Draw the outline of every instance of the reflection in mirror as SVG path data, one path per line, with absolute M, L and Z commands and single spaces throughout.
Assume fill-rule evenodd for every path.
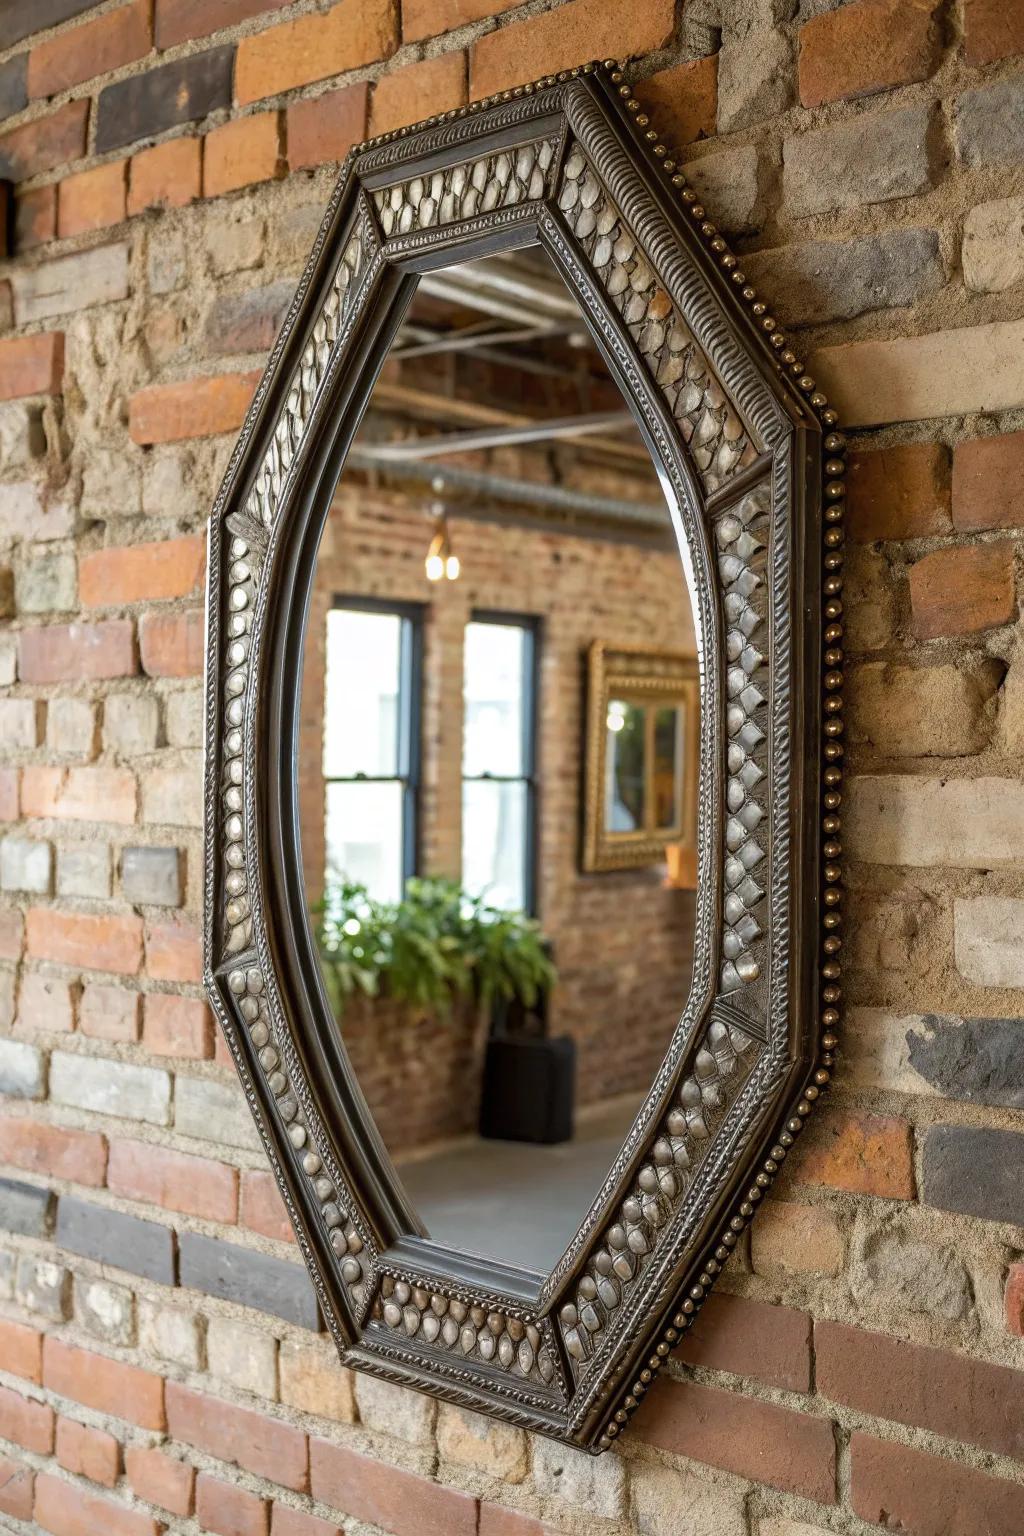
M 694 919 L 695 840 L 698 709 L 695 626 L 668 509 L 650 454 L 575 304 L 543 252 L 532 248 L 424 275 L 395 338 L 337 488 L 320 543 L 306 636 L 298 765 L 304 880 L 326 988 L 358 1082 L 425 1233 L 435 1242 L 542 1273 L 554 1266 L 596 1196 L 656 1072 L 687 1000 Z

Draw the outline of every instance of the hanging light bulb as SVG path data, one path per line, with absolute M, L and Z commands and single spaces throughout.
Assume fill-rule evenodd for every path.
M 459 578 L 461 567 L 458 557 L 452 552 L 450 535 L 444 503 L 439 499 L 433 502 L 431 508 L 434 518 L 434 529 L 425 562 L 425 573 L 428 580 L 435 582 L 445 578 L 453 581 Z M 443 480 L 438 476 L 432 484 L 439 497 L 444 485 Z

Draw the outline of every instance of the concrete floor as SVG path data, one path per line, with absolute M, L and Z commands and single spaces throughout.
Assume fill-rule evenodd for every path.
M 404 1186 L 427 1227 L 431 1240 L 478 1256 L 546 1273 L 556 1264 L 602 1184 L 635 1114 L 636 1104 L 606 1106 L 597 1114 L 578 1121 L 574 1141 L 553 1146 L 475 1139 L 397 1166 Z

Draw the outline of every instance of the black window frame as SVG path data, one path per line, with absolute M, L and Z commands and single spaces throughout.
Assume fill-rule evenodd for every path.
M 418 875 L 421 861 L 421 816 L 424 605 L 419 603 L 358 595 L 335 594 L 328 611 L 342 610 L 397 617 L 401 621 L 398 677 L 396 774 L 376 775 L 361 773 L 349 775 L 323 775 L 324 786 L 333 783 L 399 783 L 402 787 L 402 833 L 401 874 L 403 891 L 408 880 Z M 325 666 L 324 726 L 326 730 L 326 670 Z
M 540 616 L 502 610 L 473 608 L 470 612 L 468 623 L 490 624 L 521 629 L 524 633 L 522 684 L 523 714 L 522 723 L 522 773 L 505 775 L 492 773 L 469 775 L 462 769 L 460 777 L 460 806 L 464 804 L 464 786 L 469 782 L 524 783 L 526 793 L 524 823 L 524 911 L 533 918 L 538 915 L 537 850 L 538 834 L 538 797 L 537 744 L 540 684 L 540 659 L 542 627 Z M 463 679 L 463 709 L 465 709 L 465 683 Z

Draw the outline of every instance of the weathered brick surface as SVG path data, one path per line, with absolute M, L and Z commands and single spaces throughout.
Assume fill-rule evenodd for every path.
M 937 60 L 939 40 L 935 0 L 856 0 L 850 5 L 814 17 L 800 30 L 799 83 L 802 104 L 811 107 L 843 98 L 863 95 L 926 78 Z
M 298 100 L 289 105 L 286 114 L 288 159 L 291 169 L 315 168 L 322 164 L 342 160 L 351 146 L 365 138 L 368 109 L 368 86 L 364 83 L 358 83 L 339 90 L 325 93 L 309 100 Z
M 262 1476 L 269 1465 L 275 1468 L 275 1480 L 285 1487 L 304 1491 L 309 1485 L 309 1458 L 307 1437 L 304 1433 L 282 1421 L 174 1383 L 168 1383 L 166 1396 L 168 1430 L 175 1440 L 195 1446 L 220 1460 Z
M 702 1461 L 739 1476 L 751 1478 L 827 1505 L 835 1502 L 835 1452 L 831 1421 L 691 1382 L 662 1379 L 653 1391 L 636 1426 L 638 1437 L 664 1451 Z
M 398 19 L 394 0 L 370 0 L 356 12 L 346 5 L 336 5 L 321 15 L 306 16 L 265 30 L 243 40 L 238 47 L 235 87 L 238 102 L 244 104 L 388 57 L 398 44 Z
M 611 1523 L 626 1536 L 817 1536 L 826 1526 L 899 1525 L 918 1536 L 1016 1535 L 1023 1520 L 1013 1466 L 1024 1311 L 1020 1240 L 1024 887 L 1020 882 L 1024 682 L 1013 573 L 1020 559 L 1024 118 L 1020 8 L 984 0 L 869 0 L 618 6 L 571 0 L 152 0 L 7 0 L 0 26 L 0 174 L 14 182 L 11 259 L 0 282 L 0 742 L 0 1092 L 0 1302 L 19 1369 L 0 1390 L 0 1440 L 32 1461 L 0 1491 L 0 1521 L 74 1535 L 169 1528 L 333 1536 L 355 1523 L 405 1536 L 532 1536 Z M 851 425 L 845 604 L 848 789 L 842 815 L 851 912 L 843 999 L 850 1010 L 836 1104 L 802 1136 L 730 1274 L 678 1351 L 696 1379 L 665 1384 L 641 1407 L 629 1451 L 594 1462 L 501 1425 L 353 1376 L 338 1365 L 226 1049 L 198 992 L 203 528 L 227 454 L 318 228 L 333 163 L 363 136 L 596 55 L 641 54 L 626 76 L 717 226 L 742 240 L 744 271 L 782 321 L 811 333 L 796 349 Z M 208 1438 L 159 1440 L 164 1376 L 211 1404 Z M 283 1478 L 268 1448 L 238 1463 L 240 1396 L 266 1399 L 254 1444 L 284 1434 Z M 293 1446 L 327 1420 L 313 1450 L 312 1503 Z M 39 1384 L 37 1338 L 58 1347 Z M 193 1460 L 204 1472 L 196 1517 Z
M 1014 1536 L 1024 1518 L 1024 1491 L 1019 1483 L 997 1478 L 970 1467 L 859 1432 L 852 1435 L 852 1507 L 860 1517 L 872 1523 L 912 1531 L 915 1536 L 973 1536 L 980 1528 L 996 1536 Z
M 101 153 L 153 136 L 173 127 L 202 119 L 230 103 L 234 48 L 225 46 L 191 55 L 105 87 L 99 94 L 96 110 L 96 150 Z

